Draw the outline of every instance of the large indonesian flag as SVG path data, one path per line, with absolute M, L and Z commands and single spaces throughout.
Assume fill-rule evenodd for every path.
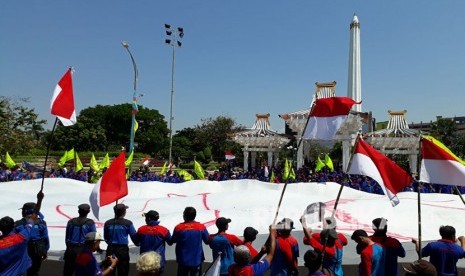
M 353 99 L 346 97 L 330 97 L 328 98 L 317 99 L 311 112 L 307 126 L 304 132 L 303 138 L 311 139 L 332 140 L 337 131 L 346 119 L 353 105 L 357 103 Z
M 89 198 L 93 213 L 96 218 L 99 218 L 99 211 L 100 207 L 104 206 L 116 201 L 121 198 L 128 194 L 128 190 L 125 167 L 125 154 L 124 150 L 110 165 L 101 178 L 95 185 L 93 189 Z
M 422 182 L 439 184 L 461 186 L 465 186 L 465 169 L 464 162 L 449 150 L 447 147 L 437 140 L 430 136 L 423 136 L 422 143 L 422 158 L 420 176 L 420 181 Z
M 371 147 L 369 144 L 361 139 L 358 139 L 350 165 L 350 167 L 347 173 L 350 174 L 355 174 L 368 176 L 376 181 L 381 187 L 384 193 L 388 198 L 393 206 L 396 206 L 399 202 L 396 194 L 412 183 L 412 177 L 405 170 L 398 166 L 395 162 L 388 158 L 380 152 Z
M 70 68 L 64 75 L 55 87 L 53 95 L 51 102 L 51 114 L 56 116 L 61 121 L 64 126 L 70 126 L 76 124 L 76 115 L 74 103 L 72 77 L 71 73 L 72 69 Z

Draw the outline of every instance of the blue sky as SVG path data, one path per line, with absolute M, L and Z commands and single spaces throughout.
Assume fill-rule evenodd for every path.
M 183 27 L 185 31 L 182 48 L 178 49 L 175 69 L 174 130 L 195 126 L 203 118 L 223 115 L 232 117 L 240 124 L 251 128 L 257 113 L 270 113 L 272 128 L 282 132 L 285 124 L 277 115 L 307 108 L 315 89 L 314 82 L 337 81 L 336 94 L 342 96 L 347 95 L 349 36 L 349 25 L 355 12 L 359 18 L 361 26 L 362 93 L 363 111 L 371 111 L 378 121 L 388 120 L 387 110 L 407 110 L 407 121 L 433 121 L 437 115 L 449 116 L 464 115 L 465 59 L 465 0 L 436 1 L 410 0 L 377 1 L 333 0 L 308 0 L 278 1 L 272 0 L 238 1 L 205 0 L 201 1 L 106 0 L 92 1 L 88 0 L 0 1 L 0 95 L 30 97 L 31 105 L 43 119 L 48 119 L 50 129 L 54 119 L 49 113 L 49 104 L 54 86 L 70 65 L 76 69 L 73 78 L 77 112 L 89 106 L 119 104 L 132 101 L 133 69 L 129 55 L 121 45 L 121 40 L 127 40 L 138 65 L 139 73 L 138 91 L 145 95 L 139 99 L 139 104 L 160 111 L 168 120 L 171 83 L 171 49 L 165 43 L 164 22 Z

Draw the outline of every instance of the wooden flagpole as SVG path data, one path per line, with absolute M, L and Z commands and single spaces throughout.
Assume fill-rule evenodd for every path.
M 41 192 L 43 191 L 45 175 L 47 163 L 51 146 L 51 145 L 53 141 L 54 134 L 56 127 L 58 119 L 56 116 L 55 121 L 52 130 L 49 142 L 48 142 L 46 154 L 44 165 L 42 172 L 42 176 L 41 187 L 39 192 Z
M 279 211 L 283 198 L 285 192 L 289 181 L 289 175 L 285 182 L 284 186 L 279 199 L 277 208 L 273 222 L 273 226 L 276 222 L 279 214 Z M 315 97 L 315 101 L 313 102 L 309 112 L 308 115 L 307 120 L 303 129 L 299 141 L 297 145 L 297 150 L 299 149 L 301 144 L 302 144 L 304 132 L 307 127 L 311 114 L 315 106 L 315 105 L 317 98 L 318 97 Z M 289 173 L 290 175 L 290 170 Z

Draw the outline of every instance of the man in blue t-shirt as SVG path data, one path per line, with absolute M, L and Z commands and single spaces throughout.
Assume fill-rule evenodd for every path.
M 426 257 L 430 256 L 430 261 L 435 267 L 439 276 L 458 275 L 456 262 L 460 259 L 465 257 L 465 237 L 462 236 L 457 239 L 461 245 L 455 244 L 456 240 L 456 231 L 454 227 L 450 226 L 441 226 L 439 229 L 441 239 L 437 241 L 428 243 L 421 251 L 421 256 Z M 420 252 L 419 242 L 415 239 L 411 240 L 416 246 L 417 252 Z

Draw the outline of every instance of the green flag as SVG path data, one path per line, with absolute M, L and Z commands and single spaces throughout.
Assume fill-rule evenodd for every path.
M 331 159 L 327 153 L 325 156 L 325 165 L 329 168 L 331 172 L 334 172 L 334 168 L 333 163 Z
M 325 166 L 325 162 L 324 164 L 318 155 L 318 158 L 316 164 L 315 172 L 317 172 L 321 171 L 321 169 Z
M 111 165 L 110 164 L 109 154 L 107 153 L 104 158 L 99 165 L 99 169 L 102 170 L 103 168 L 107 168 Z
M 65 153 L 63 155 L 60 159 L 58 164 L 60 167 L 64 166 L 65 162 L 66 164 L 67 158 L 67 153 L 69 152 L 65 151 Z
M 92 170 L 98 172 L 100 169 L 95 157 L 93 153 L 92 154 L 92 155 L 89 165 Z
M 199 179 L 203 179 L 205 178 L 205 174 L 203 169 L 201 165 L 195 160 L 194 161 L 194 171 L 197 176 Z
M 11 168 L 15 166 L 16 166 L 16 162 L 14 161 L 13 160 L 10 156 L 8 152 L 6 152 L 5 159 L 5 163 L 6 167 Z
M 185 170 L 183 169 L 182 169 L 178 171 L 178 173 L 181 177 L 182 175 L 185 181 L 189 181 L 193 179 L 193 176 Z
M 269 182 L 272 183 L 274 183 L 275 175 L 274 174 L 274 170 L 272 170 L 272 171 Z
M 132 151 L 129 156 L 125 162 L 125 166 L 130 166 L 133 160 L 133 155 L 134 151 Z
M 72 149 L 66 152 L 67 153 L 66 158 L 66 162 L 74 159 L 75 157 L 75 151 L 73 147 Z
M 83 165 L 77 153 L 77 152 L 75 153 L 76 159 L 76 169 L 75 167 L 76 172 L 78 172 L 82 170 L 83 169 Z
M 289 177 L 290 171 L 290 168 L 288 160 L 286 158 L 285 162 L 284 167 L 282 178 L 285 182 Z
M 291 169 L 289 175 L 289 179 L 291 180 L 295 180 L 296 178 L 296 176 L 293 168 L 291 166 Z
M 164 163 L 162 168 L 160 172 L 160 177 L 162 174 L 163 176 L 165 172 L 167 167 L 167 161 L 164 162 L 166 163 Z

